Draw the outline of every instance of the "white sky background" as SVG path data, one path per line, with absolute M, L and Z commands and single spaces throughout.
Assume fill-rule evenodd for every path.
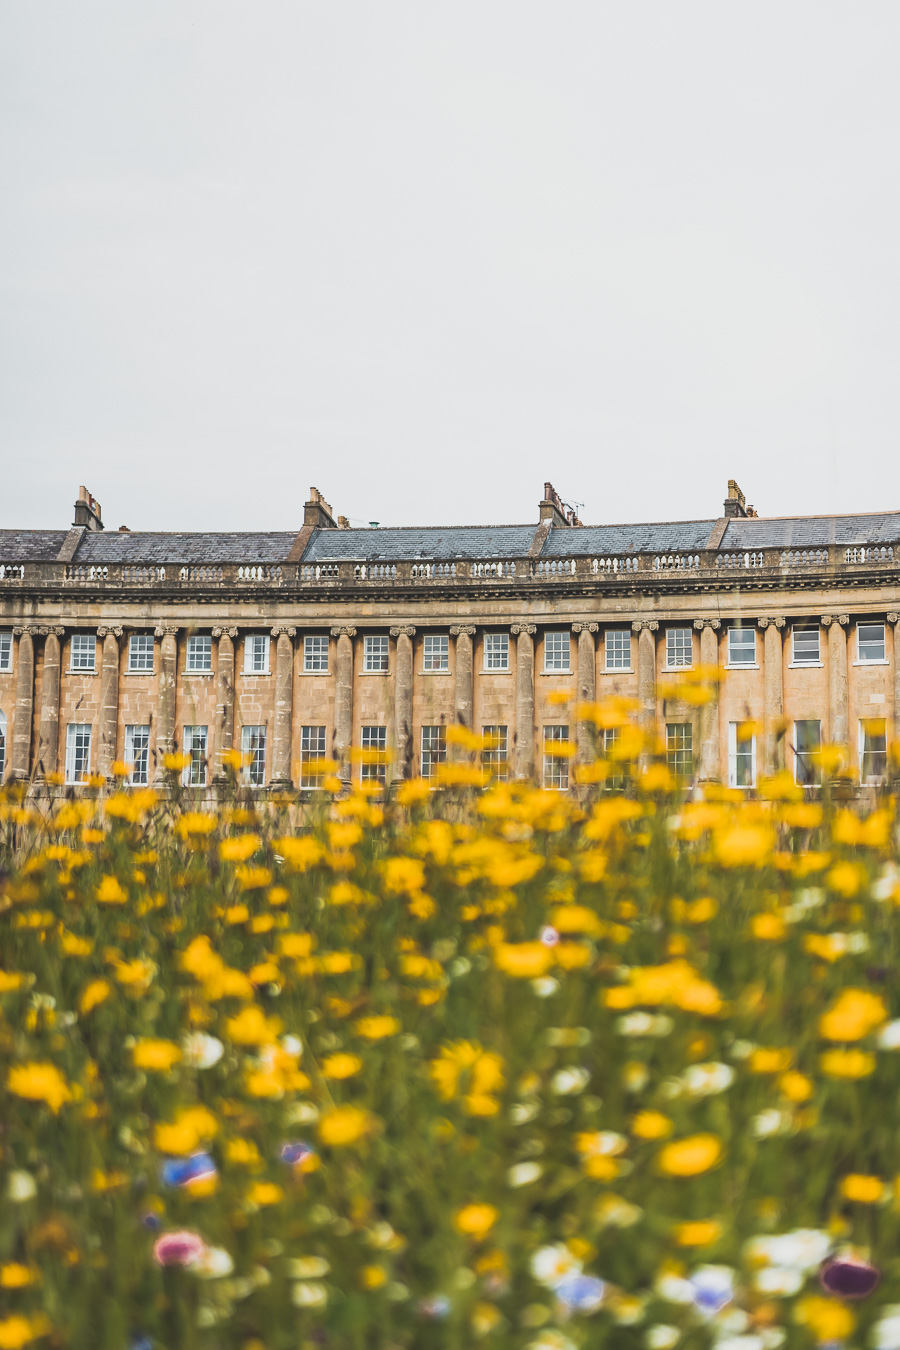
M 890 2 L 639 0 L 425 2 L 0 0 L 0 525 L 66 528 L 79 482 L 101 499 L 107 529 L 298 529 L 311 482 L 357 524 L 534 522 L 545 477 L 592 522 L 716 517 L 732 476 L 763 515 L 899 509 L 900 233 L 900 5 Z

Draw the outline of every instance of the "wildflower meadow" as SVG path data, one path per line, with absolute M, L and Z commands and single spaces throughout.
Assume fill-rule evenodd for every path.
M 835 747 L 820 752 L 821 789 L 805 795 L 787 773 L 762 782 L 757 793 L 681 786 L 622 701 L 577 708 L 588 739 L 610 755 L 578 753 L 569 795 L 488 776 L 480 737 L 451 728 L 452 757 L 432 782 L 342 784 L 328 764 L 313 800 L 252 799 L 235 756 L 215 811 L 182 788 L 175 756 L 163 791 L 101 784 L 43 802 L 9 786 L 0 804 L 0 1350 L 35 1344 L 53 1350 L 554 1350 L 900 1349 L 900 888 L 894 795 L 854 794 Z

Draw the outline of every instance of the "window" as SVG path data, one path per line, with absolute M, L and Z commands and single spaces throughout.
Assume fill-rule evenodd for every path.
M 732 666 L 743 665 L 753 665 L 756 661 L 756 634 L 754 629 L 734 626 L 728 629 L 728 664 Z
M 67 728 L 66 745 L 66 783 L 73 784 L 84 782 L 89 774 L 90 767 L 91 726 L 87 724 L 69 724 Z
M 382 726 L 362 726 L 361 731 L 361 746 L 364 756 L 360 772 L 361 781 L 384 783 L 386 776 L 386 728 Z M 369 762 L 366 762 L 366 752 L 368 752 Z
M 605 669 L 610 670 L 631 670 L 631 633 L 624 630 L 608 630 L 605 635 Z
M 544 640 L 544 672 L 555 671 L 570 672 L 570 634 L 566 632 L 546 632 Z
M 866 719 L 860 721 L 860 781 L 864 784 L 877 784 L 883 782 L 886 775 L 887 761 L 886 723 L 883 719 Z
M 886 658 L 885 643 L 885 628 L 883 623 L 869 624 L 859 623 L 857 627 L 858 645 L 858 661 L 863 662 L 884 662 Z
M 149 745 L 150 729 L 149 725 L 125 725 L 125 763 L 134 767 L 129 780 L 133 786 L 146 786 L 149 782 Z
M 388 636 L 366 636 L 364 640 L 364 651 L 363 670 L 367 673 L 386 673 L 388 669 Z
M 484 670 L 509 671 L 509 635 L 505 633 L 487 633 L 484 638 Z
M 87 671 L 94 672 L 96 663 L 96 636 L 92 634 L 74 634 L 71 640 L 70 655 L 70 671 Z
M 483 739 L 482 762 L 483 767 L 491 773 L 495 781 L 508 781 L 508 726 L 496 725 L 487 725 L 482 728 Z
M 326 758 L 326 726 L 304 726 L 301 730 L 301 747 L 300 788 L 312 789 L 320 787 L 322 775 L 317 766 Z
M 747 721 L 729 723 L 729 786 L 740 788 L 751 788 L 755 786 L 756 770 L 756 742 L 755 723 Z
M 328 667 L 329 639 L 327 635 L 309 635 L 304 638 L 304 659 L 303 670 L 308 673 L 327 673 Z
M 191 757 L 190 763 L 186 765 L 183 771 L 182 781 L 185 786 L 205 786 L 207 781 L 207 768 L 208 726 L 185 725 L 183 736 L 183 752 Z
M 601 745 L 604 756 L 609 757 L 620 740 L 621 727 L 605 728 L 601 734 Z M 616 773 L 605 779 L 605 787 L 610 790 L 619 791 L 624 787 L 625 780 L 624 774 Z
M 801 720 L 794 723 L 794 737 L 793 746 L 795 758 L 795 781 L 802 786 L 817 786 L 820 781 L 820 771 L 816 760 L 821 744 L 821 724 L 819 720 Z
M 569 729 L 567 725 L 548 725 L 544 729 L 543 772 L 543 786 L 548 789 L 567 790 L 569 785 L 569 758 L 568 753 L 559 753 L 560 748 L 567 752 L 569 748 Z
M 259 787 L 265 785 L 266 725 L 244 725 L 241 729 L 241 752 L 245 762 L 243 770 L 244 781 L 251 786 Z
M 449 638 L 445 635 L 425 635 L 424 640 L 424 658 L 423 667 L 425 671 L 449 671 Z
M 129 640 L 129 655 L 128 668 L 129 672 L 145 672 L 152 673 L 154 664 L 154 636 L 149 634 L 133 634 Z
M 270 639 L 268 635 L 254 634 L 248 636 L 245 641 L 244 654 L 244 674 L 269 674 L 269 651 Z
M 5 769 L 6 754 L 7 724 L 6 714 L 0 709 L 0 783 L 2 783 Z
M 797 665 L 816 665 L 821 662 L 820 647 L 820 632 L 819 627 L 813 628 L 793 628 L 792 633 L 792 664 Z
M 667 669 L 690 667 L 692 663 L 692 630 L 688 628 L 668 628 L 666 632 L 666 665 Z
M 0 630 L 0 671 L 10 671 L 12 668 L 12 634 L 10 630 Z
M 668 768 L 675 777 L 685 782 L 690 781 L 693 775 L 693 728 L 691 723 L 666 723 L 666 752 Z M 679 632 L 686 632 L 690 639 L 690 630 L 668 630 Z
M 212 670 L 211 653 L 211 636 L 194 636 L 188 637 L 186 651 L 186 671 L 191 672 L 208 672 Z
M 445 730 L 443 726 L 423 726 L 421 730 L 421 777 L 428 779 L 434 777 L 436 765 L 446 762 L 446 747 Z

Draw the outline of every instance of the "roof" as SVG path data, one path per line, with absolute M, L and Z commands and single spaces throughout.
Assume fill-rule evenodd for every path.
M 542 552 L 542 557 L 564 557 L 590 555 L 607 555 L 634 552 L 664 553 L 705 550 L 716 520 L 709 519 L 703 521 L 553 528 Z
M 67 535 L 68 531 L 34 530 L 0 530 L 0 562 L 6 563 L 39 562 L 50 562 L 55 561 Z
M 74 557 L 78 563 L 100 564 L 177 563 L 219 563 L 223 562 L 252 564 L 285 562 L 296 537 L 296 532 L 250 533 L 182 533 L 96 532 L 86 531 Z
M 471 526 L 449 527 L 343 529 L 317 530 L 304 554 L 303 562 L 319 562 L 340 560 L 357 561 L 394 561 L 480 559 L 527 556 L 537 529 L 536 524 L 520 526 Z
M 720 549 L 737 548 L 741 549 L 827 546 L 889 543 L 900 539 L 900 511 L 874 514 L 773 518 L 738 518 L 730 520 L 720 545 Z

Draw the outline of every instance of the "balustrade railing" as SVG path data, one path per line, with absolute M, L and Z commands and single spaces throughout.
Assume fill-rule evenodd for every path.
M 760 551 L 745 551 L 743 552 L 724 552 L 716 555 L 716 564 L 718 568 L 731 569 L 742 568 L 746 569 L 766 567 L 766 555 Z
M 701 558 L 699 554 L 690 554 L 684 555 L 670 554 L 668 555 L 658 555 L 653 558 L 653 568 L 657 571 L 671 571 L 694 570 L 699 569 L 701 565 Z

